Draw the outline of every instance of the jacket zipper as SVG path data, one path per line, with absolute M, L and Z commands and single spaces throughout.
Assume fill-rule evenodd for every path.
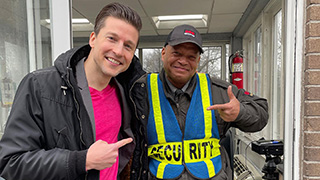
M 145 150 L 144 152 L 144 150 L 145 146 L 144 148 L 144 144 L 142 141 L 141 145 L 142 153 L 141 151 L 142 154 L 140 158 L 140 164 L 143 165 L 143 160 Z M 141 179 L 142 174 L 142 170 L 145 168 L 140 168 L 140 170 L 139 174 L 138 179 Z M 143 127 L 141 125 L 140 132 L 142 135 L 143 136 L 144 136 L 142 131 Z
M 129 97 L 134 106 L 135 111 L 135 115 L 137 119 L 139 119 L 137 114 L 137 110 L 136 105 L 133 100 L 131 96 L 132 88 L 135 86 L 136 82 L 134 82 L 129 91 Z
M 137 119 L 140 119 L 137 114 L 137 110 L 136 105 L 131 96 L 132 89 L 135 85 L 137 82 L 136 80 L 131 87 L 129 91 L 129 97 L 134 107 L 135 111 L 135 115 Z M 145 146 L 144 148 L 144 144 L 142 141 L 141 146 L 142 151 L 141 153 L 140 160 L 140 164 L 143 165 L 143 154 L 144 150 Z M 141 179 L 142 173 L 142 169 L 144 168 L 140 168 L 139 173 L 138 179 Z M 143 132 L 142 131 L 143 127 L 143 123 L 139 130 L 141 135 L 144 136 Z
M 83 139 L 83 129 L 82 124 L 81 122 L 79 112 L 80 114 L 79 108 L 79 104 L 75 96 L 75 92 L 74 88 L 71 84 L 69 80 L 69 77 L 65 78 L 67 79 L 67 84 L 71 87 L 72 91 L 72 95 L 74 100 L 76 104 L 77 114 L 77 118 L 79 122 L 80 128 L 80 141 L 82 142 L 85 147 L 86 145 Z M 66 74 L 69 75 L 69 74 L 70 73 Z

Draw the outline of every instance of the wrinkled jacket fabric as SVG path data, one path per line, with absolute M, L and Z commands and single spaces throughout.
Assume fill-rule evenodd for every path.
M 87 149 L 95 142 L 94 129 L 78 87 L 75 75 L 76 65 L 80 60 L 88 56 L 91 49 L 92 48 L 88 45 L 76 49 L 72 49 L 60 55 L 55 62 L 54 66 L 30 73 L 23 78 L 16 93 L 14 102 L 9 116 L 7 122 L 5 132 L 0 143 L 0 175 L 6 179 L 12 179 L 16 180 L 25 179 L 52 179 L 56 180 L 61 179 L 67 180 L 80 179 L 99 179 L 99 171 L 95 170 L 86 171 L 85 166 Z M 122 112 L 122 124 L 118 138 L 121 139 L 129 137 L 133 137 L 130 126 L 131 113 L 127 105 L 126 98 L 121 98 Z M 119 171 L 121 171 L 130 159 L 134 146 L 134 142 L 120 149 Z M 116 82 L 119 88 L 122 97 L 124 97 L 123 83 L 116 78 Z
M 147 88 L 147 75 L 144 75 L 134 83 L 130 91 L 129 95 L 132 102 L 132 107 L 135 111 L 133 124 L 134 126 L 134 134 L 136 138 L 136 147 L 133 158 L 131 170 L 131 179 L 138 180 L 143 180 L 150 179 L 150 175 L 148 172 L 148 161 L 147 150 L 148 146 L 147 137 L 147 121 L 149 112 L 149 108 Z M 256 96 L 244 91 L 243 89 L 238 89 L 233 85 L 233 92 L 239 101 L 240 103 L 240 113 L 234 122 L 227 122 L 223 121 L 216 110 L 215 112 L 215 116 L 217 123 L 220 137 L 222 140 L 230 127 L 235 127 L 245 132 L 255 132 L 261 130 L 267 124 L 268 118 L 268 107 L 266 99 Z M 213 104 L 223 104 L 229 102 L 229 98 L 227 93 L 227 89 L 230 83 L 215 78 L 211 78 L 211 83 Z M 223 167 L 220 173 L 212 179 L 218 180 L 219 179 L 231 179 L 232 172 L 228 156 L 223 146 L 221 146 L 221 156 Z

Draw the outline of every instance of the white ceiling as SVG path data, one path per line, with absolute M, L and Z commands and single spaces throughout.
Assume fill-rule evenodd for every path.
M 157 29 L 152 19 L 153 16 L 168 15 L 200 14 L 204 14 L 208 15 L 208 28 L 198 28 L 199 32 L 203 34 L 226 33 L 232 33 L 246 10 L 251 0 L 179 0 L 119 0 L 118 2 L 125 4 L 136 10 L 142 19 L 143 26 L 141 32 L 141 36 L 154 36 L 167 35 L 172 29 Z M 74 37 L 88 37 L 92 30 L 95 18 L 97 14 L 103 6 L 114 1 L 110 0 L 72 0 L 73 18 L 87 18 L 91 23 L 91 25 L 83 26 L 73 26 L 73 33 Z

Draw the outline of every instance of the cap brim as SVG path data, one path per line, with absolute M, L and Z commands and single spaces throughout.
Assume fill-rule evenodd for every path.
M 175 46 L 180 44 L 189 42 L 194 44 L 198 46 L 201 54 L 202 53 L 204 52 L 202 48 L 197 42 L 190 40 L 186 40 L 182 41 L 178 40 L 174 40 L 167 43 L 167 44 L 171 46 Z

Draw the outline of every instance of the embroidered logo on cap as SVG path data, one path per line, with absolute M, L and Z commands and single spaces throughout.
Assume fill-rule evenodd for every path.
M 195 32 L 194 32 L 190 30 L 185 30 L 184 33 L 184 35 L 188 35 L 194 37 L 195 37 Z

